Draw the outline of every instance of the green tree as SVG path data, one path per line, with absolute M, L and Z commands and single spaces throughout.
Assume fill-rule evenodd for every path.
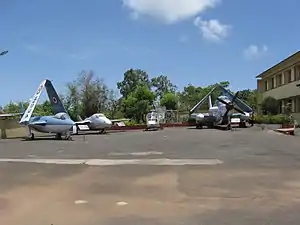
M 279 101 L 274 98 L 269 96 L 270 97 L 267 97 L 263 100 L 261 104 L 261 108 L 263 112 L 263 114 L 269 114 L 274 115 L 278 114 L 279 105 Z
M 174 93 L 165 93 L 162 98 L 161 97 L 160 104 L 161 106 L 165 106 L 167 110 L 176 110 L 178 107 L 178 98 L 176 94 Z
M 107 111 L 107 116 L 112 119 L 119 118 L 124 116 L 122 112 L 121 114 L 121 98 L 118 98 L 118 95 L 116 91 L 112 90 L 111 89 L 108 96 Z
M 3 107 L 3 112 L 6 113 L 19 113 L 21 108 L 20 107 L 20 103 L 15 103 L 11 101 L 12 102 L 10 102 L 6 105 Z
M 148 74 L 144 71 L 140 69 L 130 69 L 125 72 L 124 75 L 123 81 L 117 83 L 117 86 L 123 98 L 127 98 L 129 94 L 133 93 L 137 88 L 138 86 L 142 85 L 148 88 L 149 90 L 151 87 L 151 83 L 150 83 Z
M 256 89 L 254 90 L 247 89 L 240 91 L 238 97 L 240 99 L 249 105 L 254 111 L 257 107 L 256 108 L 257 104 L 257 91 Z
M 95 77 L 93 71 L 82 71 L 78 76 L 76 80 L 67 84 L 68 93 L 64 98 L 70 115 L 75 118 L 79 115 L 82 117 L 87 117 L 93 115 L 94 113 L 106 111 L 107 107 L 109 91 L 108 87 L 105 84 L 101 78 Z
M 164 95 L 164 94 L 169 93 L 175 93 L 175 92 L 177 89 L 176 85 L 172 84 L 172 83 L 168 78 L 167 76 L 161 75 L 160 76 L 152 78 L 151 81 L 152 86 L 155 88 L 155 92 L 157 96 L 160 100 Z
M 125 117 L 134 119 L 137 122 L 145 121 L 144 115 L 148 113 L 152 106 L 155 99 L 155 94 L 149 90 L 148 86 L 144 85 L 139 85 L 135 90 L 135 91 L 130 94 L 125 98 L 122 101 L 122 109 L 125 116 Z
M 44 101 L 43 103 L 36 105 L 36 107 L 34 111 L 34 114 L 43 116 L 44 115 L 53 115 L 51 104 L 49 100 Z

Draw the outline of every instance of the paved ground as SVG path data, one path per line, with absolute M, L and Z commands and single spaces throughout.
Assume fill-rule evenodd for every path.
M 165 158 L 174 159 L 216 159 L 223 163 L 218 165 L 170 166 L 132 165 L 102 166 L 41 164 L 32 163 L 0 162 L 0 224 L 11 225 L 39 225 L 43 224 L 64 225 L 98 224 L 111 225 L 143 225 L 166 224 L 205 225 L 278 224 L 300 224 L 300 161 L 299 138 L 264 132 L 256 128 L 245 129 L 233 132 L 179 128 L 155 132 L 138 132 L 116 133 L 105 135 L 96 135 L 76 136 L 72 142 L 48 140 L 25 141 L 17 140 L 0 140 L 0 160 L 9 159 L 157 159 Z

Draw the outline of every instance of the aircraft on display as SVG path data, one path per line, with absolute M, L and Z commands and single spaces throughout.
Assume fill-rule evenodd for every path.
M 160 114 L 154 110 L 152 111 L 151 112 L 147 114 L 146 120 L 147 126 L 145 130 L 147 131 L 150 130 L 156 130 L 163 129 L 163 127 L 162 127 L 160 122 L 163 118 L 161 114 Z
M 248 105 L 238 98 L 238 92 L 234 95 L 227 90 L 221 85 L 216 85 L 213 89 L 192 108 L 190 112 L 191 117 L 196 119 L 196 128 L 203 128 L 203 126 L 211 127 L 224 127 L 231 130 L 231 123 L 239 124 L 240 127 L 247 127 L 247 123 L 250 119 L 253 112 L 252 108 L 248 106 Z M 198 107 L 199 107 L 208 99 L 209 109 L 208 113 L 194 113 Z M 211 95 L 217 88 L 221 89 L 222 95 L 217 98 L 214 105 L 212 105 Z M 231 113 L 233 109 L 234 110 L 240 113 Z
M 76 121 L 75 123 L 77 127 L 76 132 L 78 135 L 78 130 L 99 130 L 99 133 L 102 134 L 104 133 L 113 126 L 113 123 L 117 123 L 127 121 L 129 121 L 129 119 L 109 119 L 102 113 L 95 113 L 95 114 L 82 120 L 80 116 L 78 116 L 79 121 Z M 120 124 L 121 126 L 125 126 L 125 124 Z
M 62 139 L 62 135 L 65 135 L 65 139 L 71 139 L 71 135 L 70 130 L 74 127 L 75 123 L 69 116 L 65 109 L 54 88 L 50 80 L 46 80 L 42 81 L 33 97 L 30 101 L 29 105 L 19 122 L 22 125 L 28 126 L 30 139 L 34 140 L 34 135 L 32 132 L 32 130 L 43 133 L 56 133 L 56 139 Z M 44 88 L 46 88 L 47 93 L 51 104 L 52 110 L 55 115 L 43 116 L 32 116 L 32 114 Z

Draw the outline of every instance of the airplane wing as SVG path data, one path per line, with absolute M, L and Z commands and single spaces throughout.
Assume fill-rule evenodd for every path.
M 22 113 L 10 113 L 6 114 L 0 114 L 0 119 L 4 119 L 5 118 L 18 116 L 24 114 Z
M 86 125 L 91 123 L 91 121 L 89 120 L 81 120 L 83 121 L 78 121 L 74 123 L 77 125 Z
M 39 86 L 36 92 L 33 97 L 30 101 L 29 105 L 21 119 L 19 123 L 22 124 L 26 124 L 30 119 L 37 103 L 39 99 L 46 82 L 46 80 L 44 80 Z

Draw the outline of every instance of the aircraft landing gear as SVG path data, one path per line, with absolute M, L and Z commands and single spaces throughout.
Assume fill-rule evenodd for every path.
M 105 134 L 106 133 L 106 129 L 101 129 L 99 132 L 99 134 Z
M 29 134 L 28 137 L 29 140 L 34 140 L 35 136 L 34 133 L 32 133 L 30 128 L 28 127 Z
M 60 140 L 62 139 L 62 134 L 61 133 L 56 133 L 55 138 L 55 139 Z
M 30 133 L 29 135 L 29 139 L 32 140 L 34 140 L 35 137 L 33 133 Z
M 203 129 L 203 125 L 199 123 L 200 124 L 196 124 L 196 129 Z
M 65 136 L 65 140 L 72 140 L 72 137 L 70 132 L 67 132 Z

